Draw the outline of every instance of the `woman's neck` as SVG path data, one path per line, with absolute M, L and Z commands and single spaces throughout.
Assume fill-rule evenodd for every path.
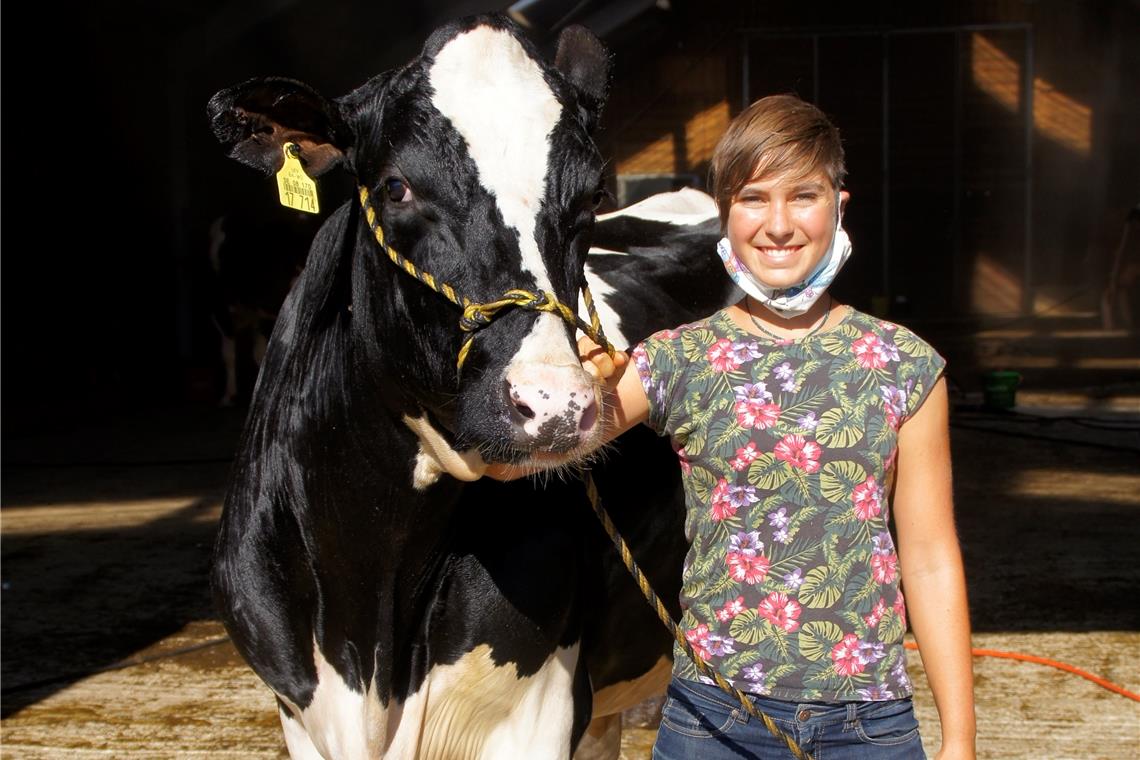
M 797 340 L 829 328 L 835 320 L 840 311 L 837 307 L 842 306 L 833 300 L 829 294 L 824 294 L 805 313 L 784 318 L 749 296 L 745 298 L 730 308 L 731 315 L 736 322 L 747 331 L 770 339 Z

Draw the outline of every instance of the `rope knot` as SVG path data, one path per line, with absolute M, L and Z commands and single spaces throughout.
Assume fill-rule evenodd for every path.
M 547 291 L 540 291 L 536 293 L 517 288 L 509 290 L 504 293 L 504 299 L 521 308 L 539 311 L 551 311 L 557 302 L 556 297 Z
M 465 332 L 473 332 L 491 323 L 493 314 L 488 314 L 486 310 L 486 305 L 477 303 L 469 303 L 464 306 L 462 315 L 460 319 L 460 328 Z

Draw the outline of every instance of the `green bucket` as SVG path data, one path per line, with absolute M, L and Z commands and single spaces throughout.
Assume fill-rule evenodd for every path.
M 1019 373 L 1012 371 L 993 371 L 985 374 L 983 380 L 983 390 L 984 404 L 987 408 L 1004 410 L 1013 408 L 1016 404 L 1016 390 L 1022 379 Z

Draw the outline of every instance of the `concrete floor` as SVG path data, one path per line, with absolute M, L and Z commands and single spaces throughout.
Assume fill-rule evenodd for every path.
M 5 758 L 283 758 L 273 698 L 238 658 L 212 612 L 205 576 L 230 452 L 241 422 L 239 413 L 199 409 L 128 415 L 78 430 L 39 433 L 5 441 L 0 541 L 2 548 L 2 707 L 0 754 Z M 1135 389 L 1096 401 L 1083 394 L 1024 396 L 1018 414 L 994 415 L 963 405 L 955 411 L 953 436 L 959 525 L 968 569 L 976 646 L 1035 654 L 1068 662 L 1138 692 L 1140 686 L 1140 398 Z M 1050 667 L 979 657 L 975 660 L 981 758 L 1140 758 L 1140 704 Z M 655 716 L 652 704 L 628 716 L 623 758 L 648 758 Z M 912 658 L 918 710 L 931 757 L 938 746 L 937 720 L 917 656 Z

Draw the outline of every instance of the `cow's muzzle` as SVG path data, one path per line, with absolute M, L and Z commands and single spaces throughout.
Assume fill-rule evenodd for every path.
M 593 378 L 579 366 L 554 366 L 538 364 L 528 364 L 515 367 L 508 371 L 503 388 L 513 444 L 525 450 L 564 453 L 590 446 L 599 436 L 600 420 L 598 400 L 595 391 Z

